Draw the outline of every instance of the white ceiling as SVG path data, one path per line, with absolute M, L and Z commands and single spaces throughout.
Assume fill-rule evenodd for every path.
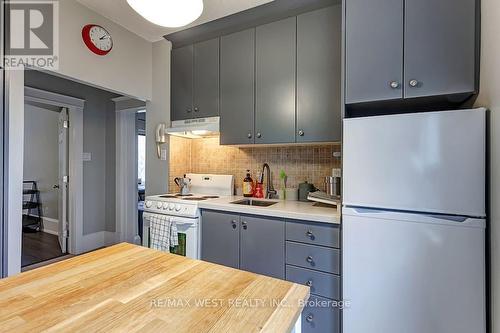
M 151 23 L 143 18 L 132 9 L 128 4 L 126 0 L 77 0 L 78 2 L 109 19 L 142 37 L 147 40 L 154 42 L 160 40 L 164 35 L 198 25 L 226 16 L 254 7 L 273 1 L 274 0 L 204 0 L 204 9 L 202 15 L 195 21 L 187 26 L 179 28 L 165 28 Z

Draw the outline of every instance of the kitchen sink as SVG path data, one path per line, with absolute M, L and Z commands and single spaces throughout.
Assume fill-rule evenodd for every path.
M 268 207 L 273 205 L 277 203 L 278 202 L 266 201 L 257 200 L 249 199 L 244 199 L 242 200 L 235 201 L 230 203 L 233 204 L 235 204 L 251 206 Z

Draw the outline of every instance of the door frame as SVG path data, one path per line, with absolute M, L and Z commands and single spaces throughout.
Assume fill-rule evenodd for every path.
M 137 159 L 138 153 L 137 142 L 136 119 L 136 113 L 142 110 L 146 110 L 146 104 L 147 103 L 124 96 L 112 99 L 115 103 L 116 127 L 116 237 L 118 241 L 141 244 L 138 238 L 138 212 L 137 167 L 138 163 Z
M 83 161 L 82 157 L 83 151 L 83 113 L 85 100 L 43 90 L 25 86 L 24 89 L 24 100 L 27 101 L 41 103 L 62 108 L 67 108 L 70 121 L 68 147 L 69 147 L 68 162 L 69 179 L 68 186 L 68 212 L 69 234 L 67 247 L 70 254 L 80 254 L 83 250 Z

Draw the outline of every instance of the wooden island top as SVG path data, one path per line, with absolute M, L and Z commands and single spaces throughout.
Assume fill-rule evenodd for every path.
M 85 332 L 246 332 L 288 332 L 292 329 L 302 310 L 300 305 L 309 298 L 309 288 L 304 286 L 268 277 L 125 243 L 122 243 L 0 280 L 0 331 L 19 332 L 59 331 L 70 332 L 80 331 Z

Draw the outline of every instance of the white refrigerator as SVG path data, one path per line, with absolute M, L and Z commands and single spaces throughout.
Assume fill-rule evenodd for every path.
M 482 333 L 486 330 L 485 270 L 485 241 L 486 109 L 473 109 L 344 119 L 344 143 L 342 252 L 343 299 L 349 303 L 343 310 L 343 333 L 381 332 L 386 333 Z

